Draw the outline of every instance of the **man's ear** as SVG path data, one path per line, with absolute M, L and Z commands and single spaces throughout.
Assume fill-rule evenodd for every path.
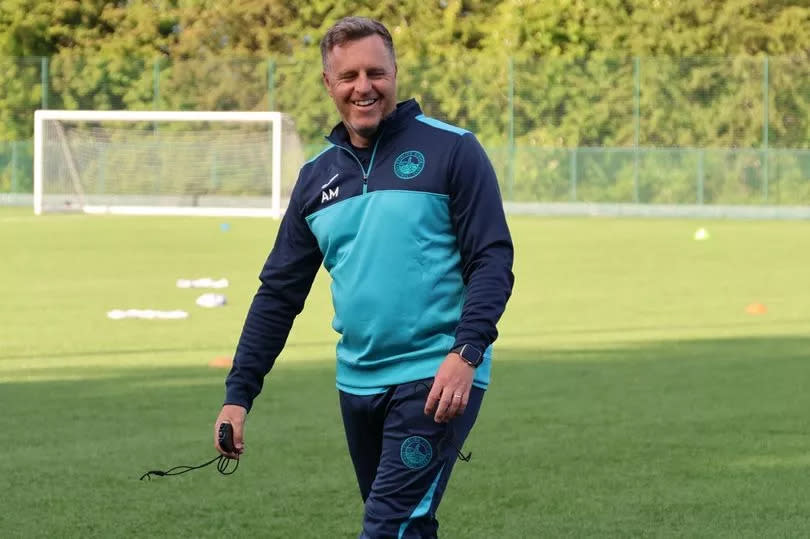
M 322 80 L 325 87 L 330 97 L 332 97 L 332 92 L 327 73 L 324 70 L 322 73 Z

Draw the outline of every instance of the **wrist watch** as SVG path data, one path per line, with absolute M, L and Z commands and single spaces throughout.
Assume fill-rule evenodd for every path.
M 476 369 L 483 361 L 483 356 L 482 352 L 473 346 L 466 344 L 452 348 L 450 353 L 456 353 L 467 363 Z

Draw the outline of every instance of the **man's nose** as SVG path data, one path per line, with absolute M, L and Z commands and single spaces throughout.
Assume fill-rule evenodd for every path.
M 355 82 L 355 89 L 358 93 L 362 93 L 367 92 L 371 90 L 371 82 L 369 78 L 365 73 L 361 72 L 358 76 Z

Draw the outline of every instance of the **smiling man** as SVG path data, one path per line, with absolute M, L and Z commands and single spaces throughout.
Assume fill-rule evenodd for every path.
M 243 451 L 244 420 L 284 344 L 322 263 L 330 274 L 334 309 L 333 327 L 340 335 L 337 345 L 337 390 L 349 449 L 365 508 L 360 538 L 434 538 L 438 532 L 436 513 L 457 456 L 465 458 L 460 450 L 475 421 L 489 381 L 496 327 L 513 287 L 513 248 L 493 167 L 473 133 L 425 116 L 415 100 L 396 103 L 396 59 L 391 35 L 380 22 L 360 17 L 347 17 L 330 28 L 322 40 L 323 82 L 342 119 L 327 138 L 331 145 L 302 167 L 272 250 L 260 274 L 261 284 L 251 304 L 226 383 L 226 401 L 215 423 L 215 444 L 220 452 L 236 459 Z M 228 453 L 218 445 L 216 434 L 222 422 L 233 424 L 235 453 Z
M 397 72 L 392 41 L 389 34 L 376 33 L 354 40 L 347 39 L 351 34 L 351 21 L 344 21 L 344 25 L 334 32 L 328 34 L 322 43 L 323 67 L 323 81 L 330 96 L 335 103 L 351 142 L 355 147 L 364 148 L 369 146 L 383 119 L 396 110 L 396 76 Z

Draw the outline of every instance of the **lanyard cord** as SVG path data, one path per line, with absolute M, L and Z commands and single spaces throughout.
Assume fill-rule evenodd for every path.
M 151 480 L 151 476 L 166 476 L 179 475 L 194 470 L 202 468 L 216 462 L 217 471 L 223 475 L 231 475 L 238 469 L 239 459 L 231 459 L 223 455 L 218 456 L 203 464 L 196 466 L 186 466 L 182 465 L 173 467 L 166 471 L 154 470 L 148 471 L 141 476 L 139 480 L 147 479 Z M 227 470 L 232 460 L 236 460 L 236 464 L 232 470 Z

